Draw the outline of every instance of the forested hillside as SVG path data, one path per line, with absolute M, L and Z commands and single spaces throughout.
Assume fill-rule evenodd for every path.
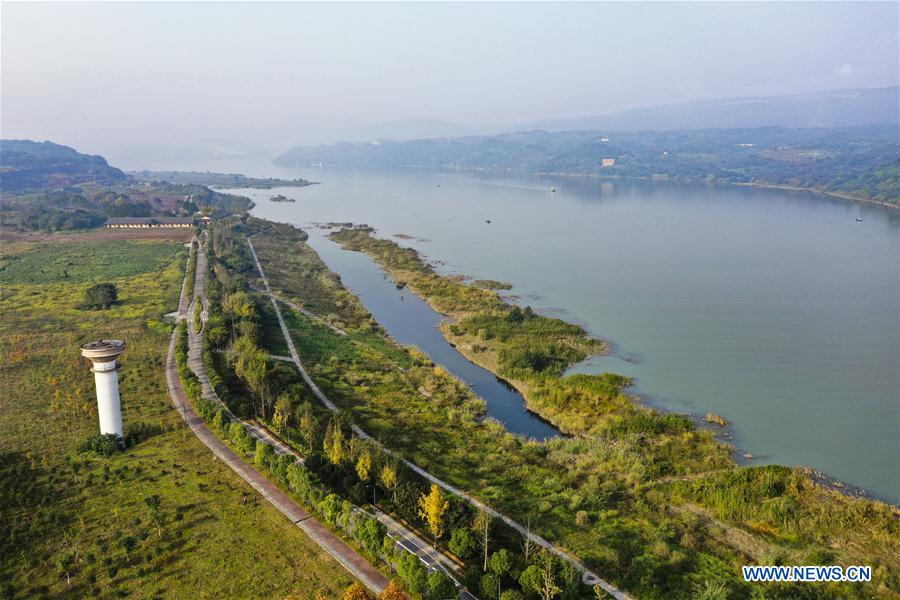
M 560 132 L 531 131 L 489 136 L 429 139 L 400 142 L 390 141 L 293 148 L 276 159 L 277 165 L 302 165 L 316 164 L 387 168 L 408 167 L 511 170 L 544 173 L 557 173 L 718 183 L 778 185 L 808 188 L 894 203 L 900 201 L 898 128 L 894 126 L 867 126 L 863 127 L 786 129 L 778 126 L 747 129 L 714 129 L 653 132 L 612 132 L 599 130 Z
M 81 229 L 99 226 L 109 217 L 191 216 L 199 212 L 208 214 L 214 212 L 243 213 L 254 204 L 246 197 L 216 192 L 203 185 L 191 183 L 137 182 L 118 169 L 109 165 L 103 157 L 82 154 L 71 148 L 48 142 L 36 142 L 25 140 L 0 140 L 0 225 L 21 230 L 40 230 L 51 231 Z
M 128 177 L 120 170 L 110 166 L 102 156 L 81 154 L 72 148 L 50 142 L 37 142 L 29 140 L 0 140 L 0 186 L 4 192 L 15 192 L 29 189 L 46 188 L 60 188 L 88 182 L 107 184 L 115 184 L 125 181 Z

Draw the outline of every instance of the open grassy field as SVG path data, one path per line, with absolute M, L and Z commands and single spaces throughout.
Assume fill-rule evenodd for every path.
M 324 318 L 339 322 L 351 335 L 344 337 L 295 312 L 286 317 L 297 348 L 319 386 L 364 429 L 436 475 L 467 490 L 571 550 L 604 575 L 642 598 L 898 598 L 898 556 L 900 541 L 897 511 L 880 503 L 847 498 L 815 484 L 802 470 L 779 467 L 737 468 L 728 448 L 681 416 L 660 414 L 636 405 L 627 394 L 627 380 L 610 376 L 559 377 L 564 365 L 599 347 L 574 326 L 513 309 L 492 292 L 434 275 L 416 256 L 386 240 L 375 240 L 365 231 L 337 236 L 353 248 L 371 253 L 398 282 L 402 281 L 439 308 L 458 317 L 458 329 L 444 332 L 456 341 L 478 347 L 479 362 L 522 386 L 532 407 L 573 436 L 536 444 L 510 435 L 497 423 L 479 421 L 478 399 L 418 353 L 400 348 L 382 333 L 356 298 L 347 294 L 304 243 L 302 232 L 279 226 L 253 240 L 273 287 Z M 873 584 L 749 586 L 739 579 L 741 564 L 872 564 Z M 719 596 L 697 596 L 720 581 L 725 589 Z
M 181 241 L 84 240 L 82 235 L 55 235 L 33 242 L 19 241 L 3 245 L 0 278 L 0 598 L 86 597 L 187 598 L 315 598 L 318 593 L 335 599 L 352 580 L 341 567 L 212 455 L 183 425 L 166 392 L 164 365 L 171 327 L 159 319 L 176 308 L 187 253 Z M 107 458 L 78 449 L 97 429 L 96 403 L 89 363 L 80 356 L 79 344 L 104 336 L 126 339 L 119 375 L 126 429 L 140 440 L 135 446 Z M 120 303 L 105 311 L 89 311 L 79 308 L 86 287 L 103 280 L 117 284 Z

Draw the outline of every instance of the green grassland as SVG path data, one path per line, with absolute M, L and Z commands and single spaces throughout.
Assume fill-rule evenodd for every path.
M 173 248 L 172 244 L 147 241 L 136 241 L 126 244 L 119 241 L 73 241 L 65 243 L 20 243 L 8 245 L 0 254 L 0 285 L 63 283 L 76 284 L 91 281 L 130 277 L 153 271 L 157 271 L 171 261 Z
M 166 392 L 164 368 L 171 327 L 161 322 L 161 315 L 176 309 L 187 250 L 179 243 L 159 241 L 72 241 L 76 236 L 63 236 L 36 244 L 4 244 L 0 274 L 0 450 L 0 597 L 282 598 L 290 594 L 300 598 L 337 597 L 351 579 L 340 566 L 221 463 L 184 427 Z M 79 344 L 101 337 L 120 337 L 128 342 L 119 373 L 126 433 L 134 434 L 137 444 L 108 458 L 78 449 L 97 429 L 96 403 L 89 365 L 80 355 Z M 79 309 L 85 288 L 100 280 L 117 284 L 120 303 L 103 312 Z
M 287 322 L 299 351 L 317 384 L 366 431 L 442 478 L 470 491 L 574 552 L 599 572 L 643 598 L 689 598 L 707 582 L 725 582 L 729 598 L 898 598 L 900 541 L 897 512 L 884 504 L 848 498 L 815 484 L 802 470 L 777 467 L 737 468 L 730 456 L 730 450 L 684 417 L 659 413 L 637 405 L 627 394 L 627 379 L 613 375 L 560 377 L 563 367 L 603 347 L 577 327 L 504 304 L 496 293 L 435 275 L 412 250 L 373 237 L 367 229 L 344 230 L 333 236 L 347 247 L 370 253 L 390 274 L 458 321 L 444 332 L 473 359 L 511 380 L 525 393 L 529 406 L 572 435 L 541 443 L 520 439 L 490 420 L 481 420 L 483 405 L 461 384 L 418 352 L 397 346 L 384 334 L 355 297 L 348 294 L 306 245 L 304 233 L 284 225 L 253 239 L 274 288 L 321 316 L 338 320 L 351 335 L 344 337 L 302 315 L 291 313 Z M 872 564 L 876 582 L 867 585 L 749 586 L 738 579 L 741 564 L 829 564 Z

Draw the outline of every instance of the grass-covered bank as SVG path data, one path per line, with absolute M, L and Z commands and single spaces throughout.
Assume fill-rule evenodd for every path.
M 894 597 L 897 592 L 898 527 L 896 510 L 877 502 L 847 498 L 818 486 L 800 470 L 777 467 L 737 468 L 729 458 L 729 449 L 715 441 L 707 432 L 697 431 L 686 417 L 659 414 L 636 405 L 622 388 L 628 382 L 616 376 L 559 377 L 562 369 L 578 357 L 579 344 L 570 342 L 577 333 L 502 302 L 495 294 L 468 286 L 454 278 L 438 276 L 414 251 L 374 237 L 369 229 L 344 229 L 331 236 L 349 249 L 364 251 L 381 264 L 396 281 L 410 287 L 440 311 L 455 316 L 456 323 L 443 326 L 446 337 L 474 361 L 513 382 L 525 395 L 531 408 L 564 430 L 580 435 L 566 468 L 583 468 L 582 477 L 598 476 L 605 482 L 620 480 L 626 492 L 586 509 L 590 525 L 601 525 L 609 507 L 628 521 L 677 530 L 652 541 L 633 539 L 628 552 L 601 550 L 611 537 L 599 526 L 593 526 L 594 544 L 584 555 L 578 542 L 584 532 L 565 532 L 552 536 L 593 564 L 614 564 L 648 580 L 624 583 L 633 590 L 675 589 L 674 580 L 718 571 L 716 579 L 727 579 L 734 594 L 803 595 L 825 598 L 830 591 L 820 586 L 788 590 L 774 586 L 752 589 L 735 581 L 741 564 L 770 564 L 776 561 L 819 564 L 828 559 L 843 564 L 877 564 L 877 583 L 867 586 L 848 586 L 837 594 Z
M 82 242 L 82 236 L 56 234 L 35 243 L 4 244 L 0 286 L 0 484 L 0 598 L 229 597 L 315 598 L 317 592 L 334 599 L 350 580 L 335 561 L 261 499 L 184 428 L 167 395 L 164 368 L 171 327 L 159 319 L 177 307 L 186 255 L 180 240 Z M 80 356 L 79 344 L 102 337 L 123 338 L 127 344 L 119 376 L 126 432 L 137 444 L 106 457 L 81 447 L 97 430 L 96 402 L 90 364 Z M 119 302 L 105 311 L 81 308 L 86 287 L 99 282 L 115 283 Z

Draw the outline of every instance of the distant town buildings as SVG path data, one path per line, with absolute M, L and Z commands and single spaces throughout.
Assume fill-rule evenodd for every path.
M 603 158 L 601 162 L 601 167 L 611 167 L 615 166 L 616 160 L 615 158 Z
M 106 227 L 110 229 L 131 228 L 191 228 L 195 226 L 196 222 L 193 217 L 115 217 L 107 219 L 106 223 Z

